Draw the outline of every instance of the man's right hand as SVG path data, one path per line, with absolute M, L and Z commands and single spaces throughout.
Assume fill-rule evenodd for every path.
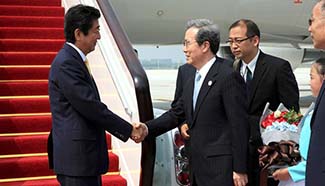
M 189 124 L 185 123 L 181 125 L 180 129 L 182 137 L 187 140 L 191 137 L 190 136 L 188 133 L 189 127 L 188 129 L 188 125 Z
M 131 138 L 137 143 L 139 143 L 143 141 L 148 134 L 148 129 L 145 123 L 144 123 L 138 122 L 140 123 L 133 123 L 133 129 L 131 134 Z

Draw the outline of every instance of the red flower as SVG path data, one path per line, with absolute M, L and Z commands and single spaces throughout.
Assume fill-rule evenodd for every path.
M 285 122 L 298 126 L 299 123 L 302 117 L 303 116 L 299 113 L 297 113 L 293 110 L 289 110 L 291 111 L 281 111 L 283 112 L 277 111 L 273 112 L 266 116 L 264 120 L 261 123 L 262 128 L 265 128 L 272 125 L 273 122 L 280 122 L 278 123 Z

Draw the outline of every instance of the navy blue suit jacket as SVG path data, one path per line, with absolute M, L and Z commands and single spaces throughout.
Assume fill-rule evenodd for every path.
M 189 138 L 190 151 L 191 181 L 194 175 L 197 184 L 203 186 L 219 185 L 228 186 L 233 186 L 233 171 L 243 173 L 247 171 L 247 149 L 249 130 L 246 108 L 245 84 L 241 76 L 230 67 L 224 64 L 224 59 L 218 57 L 210 69 L 202 84 L 197 100 L 195 112 L 193 109 L 192 102 L 195 72 L 188 78 L 190 78 L 184 87 L 181 98 L 177 101 L 176 106 L 171 109 L 158 118 L 154 120 L 147 122 L 150 136 L 156 136 L 176 127 L 185 120 L 189 125 L 190 140 Z
M 105 130 L 122 140 L 127 141 L 131 134 L 132 126 L 109 110 L 106 105 L 102 103 L 95 83 L 88 71 L 79 53 L 71 46 L 65 44 L 53 61 L 51 67 L 49 75 L 49 92 L 52 117 L 52 130 L 49 137 L 48 150 L 50 165 L 53 164 L 55 173 L 70 176 L 97 176 L 107 172 L 108 168 L 108 153 Z
M 325 179 L 324 181 L 325 175 L 325 96 L 325 83 L 323 83 L 319 95 L 317 99 L 312 118 L 311 123 L 311 136 L 308 153 L 307 159 L 306 176 L 306 186 L 325 186 Z

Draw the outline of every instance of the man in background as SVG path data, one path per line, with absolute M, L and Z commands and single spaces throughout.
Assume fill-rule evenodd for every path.
M 264 53 L 259 49 L 260 39 L 260 31 L 257 25 L 251 20 L 242 19 L 235 22 L 230 26 L 228 42 L 232 52 L 236 59 L 234 63 L 234 67 L 243 77 L 246 83 L 250 132 L 249 145 L 249 161 L 248 170 L 249 168 L 248 181 L 250 186 L 259 186 L 259 172 L 258 153 L 257 148 L 263 144 L 262 141 L 259 126 L 259 121 L 266 104 L 268 101 L 270 104 L 269 108 L 272 110 L 276 110 L 279 104 L 282 103 L 289 109 L 294 109 L 295 111 L 299 111 L 299 91 L 297 83 L 289 62 L 284 60 Z
M 99 93 L 88 66 L 86 55 L 95 49 L 96 43 L 100 36 L 98 20 L 100 16 L 100 12 L 96 9 L 92 7 L 83 5 L 77 5 L 69 9 L 65 15 L 64 30 L 66 42 L 53 61 L 51 67 L 49 75 L 49 90 L 50 104 L 52 116 L 52 129 L 49 138 L 48 145 L 48 151 L 50 167 L 53 168 L 59 182 L 61 186 L 101 186 L 101 174 L 105 174 L 108 170 L 108 153 L 105 130 L 109 132 L 116 137 L 123 141 L 127 141 L 130 136 L 136 139 L 143 139 L 147 133 L 145 125 L 137 126 L 138 130 L 127 122 L 109 110 L 106 105 L 101 102 Z
M 324 186 L 325 182 L 324 177 L 325 179 L 325 100 L 324 96 L 325 86 L 324 81 L 320 90 L 318 98 L 317 98 L 311 122 L 311 136 L 308 153 L 306 172 L 306 186 Z M 312 11 L 312 15 L 309 21 L 309 30 L 315 48 L 320 49 L 325 49 L 325 0 L 320 0 L 314 7 Z

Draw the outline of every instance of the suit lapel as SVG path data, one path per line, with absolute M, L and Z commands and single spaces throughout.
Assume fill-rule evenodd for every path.
M 193 110 L 193 98 L 192 100 L 193 96 L 194 84 L 195 75 L 196 69 L 193 74 L 191 76 L 188 83 L 189 83 L 188 87 L 189 87 L 188 91 L 190 95 L 188 98 L 189 100 L 188 99 L 187 103 L 192 103 L 187 107 L 190 108 L 190 112 L 189 116 L 192 116 L 194 111 Z
M 261 52 L 260 52 L 256 65 L 254 72 L 252 81 L 251 82 L 251 86 L 248 97 L 249 108 L 252 103 L 253 99 L 255 95 L 256 90 L 259 84 L 262 83 L 261 80 L 262 77 L 266 69 L 266 64 L 264 60 L 264 54 Z
M 204 100 L 211 89 L 216 80 L 216 77 L 218 73 L 220 64 L 220 58 L 217 58 L 217 59 L 211 67 L 202 84 L 200 89 L 196 104 L 195 110 L 193 114 L 193 121 L 194 121 L 201 106 Z M 193 94 L 193 87 L 192 90 L 192 96 Z M 194 84 L 194 83 L 195 82 L 191 83 Z M 193 109 L 193 106 L 192 107 Z
M 65 43 L 63 47 L 65 49 L 73 56 L 82 68 L 85 74 L 87 74 L 89 78 L 89 82 L 92 86 L 93 89 L 95 89 L 98 100 L 100 100 L 100 98 L 98 90 L 95 82 L 93 78 L 90 74 L 85 64 L 80 55 L 74 48 L 69 45 Z

